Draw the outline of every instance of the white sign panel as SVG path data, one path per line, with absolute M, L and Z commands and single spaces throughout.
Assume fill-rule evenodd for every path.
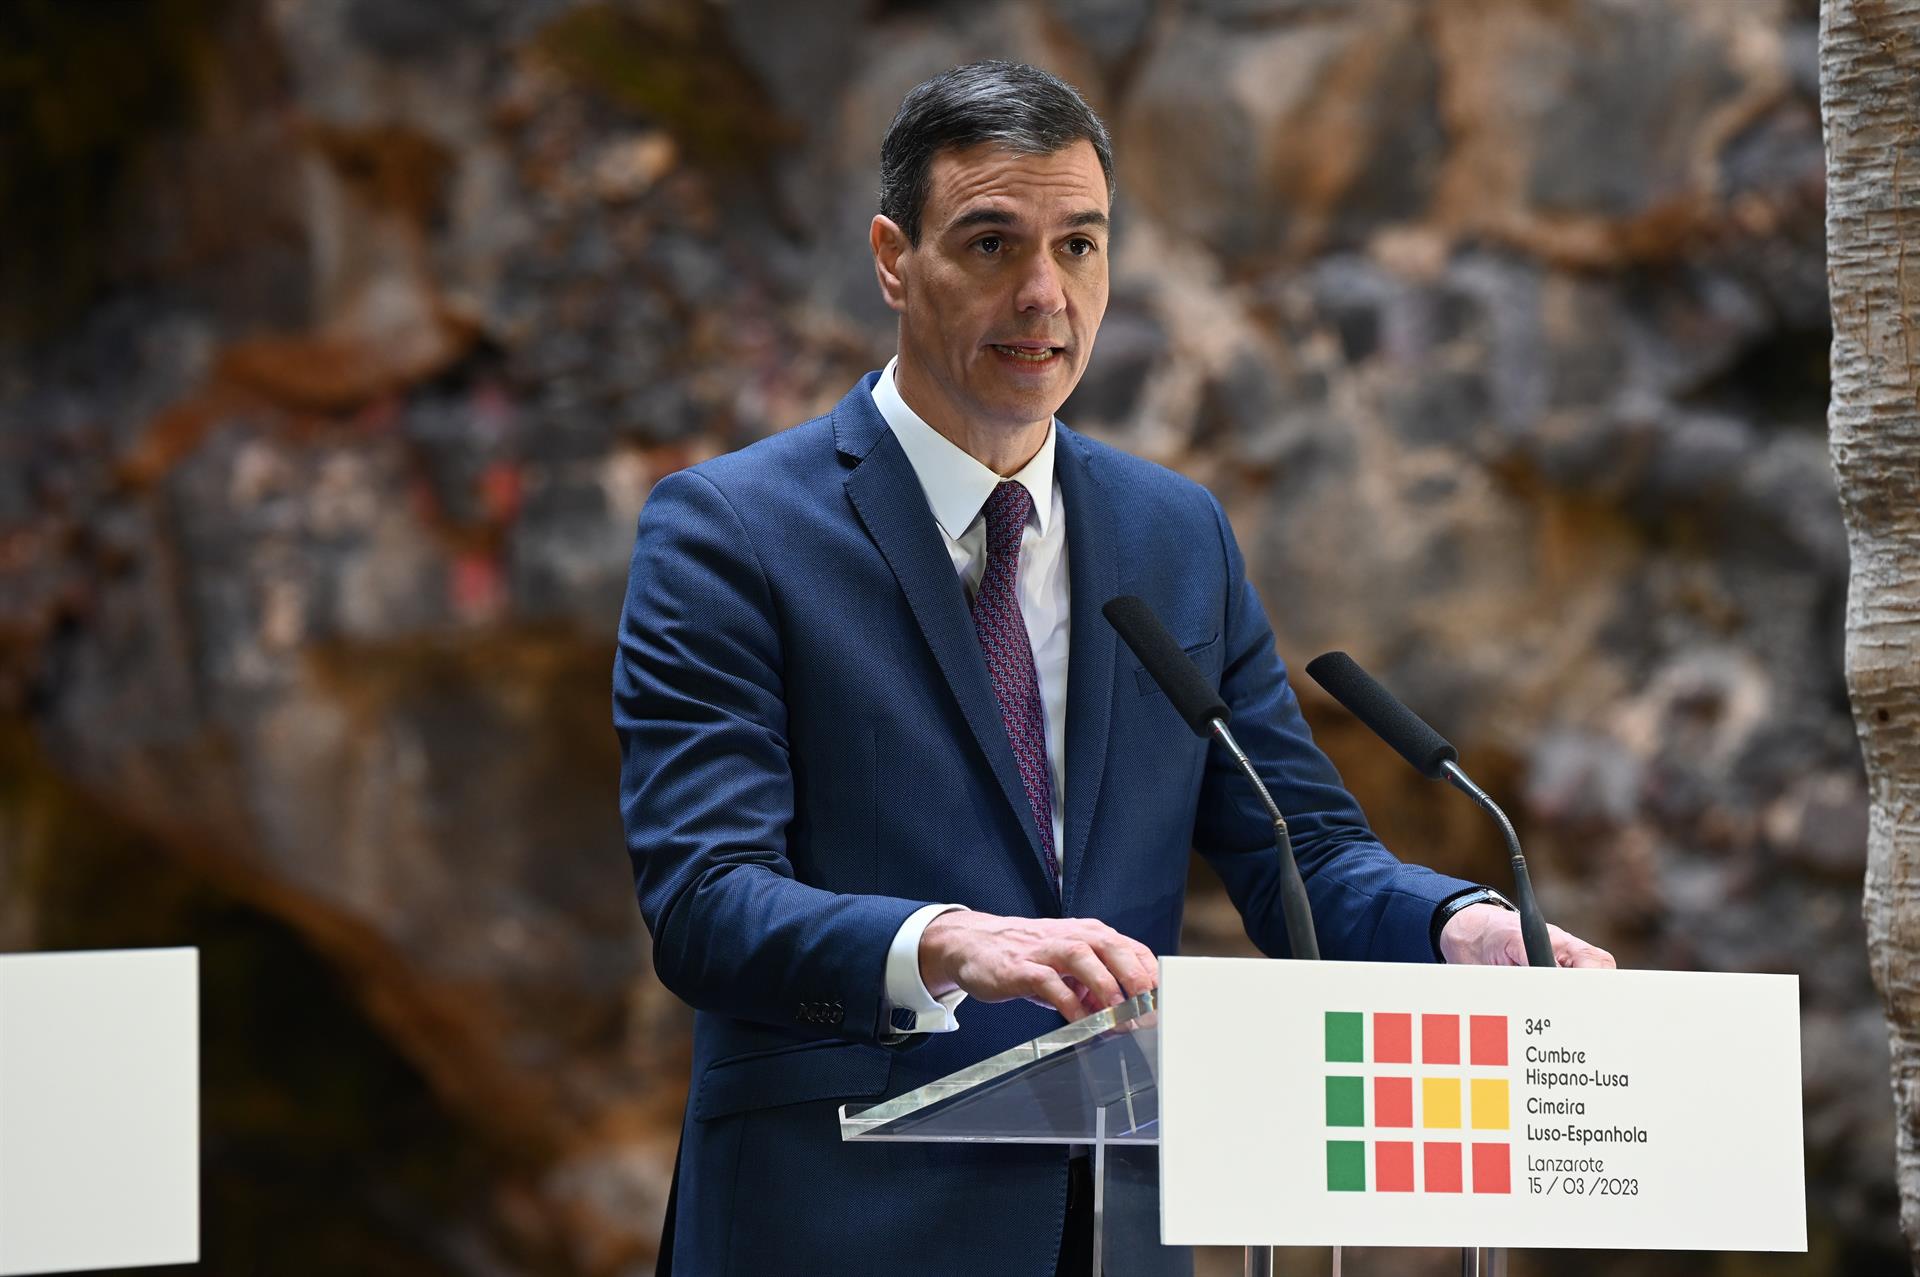
M 0 955 L 0 1274 L 48 1273 L 199 1261 L 198 950 L 182 948 Z
M 1464 967 L 1168 957 L 1161 962 L 1162 1237 L 1167 1244 L 1481 1246 L 1805 1251 L 1806 1236 L 1797 978 L 1789 976 Z

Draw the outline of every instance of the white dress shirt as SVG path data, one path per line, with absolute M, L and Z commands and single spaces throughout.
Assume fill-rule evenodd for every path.
M 1053 843 L 1064 873 L 1065 726 L 1070 619 L 1065 507 L 1054 473 L 1056 431 L 1050 430 L 1035 457 L 1010 478 L 1022 483 L 1033 498 L 1033 511 L 1021 539 L 1016 578 L 1019 606 L 1030 639 L 1044 715 L 1044 731 L 1051 786 Z M 935 430 L 905 403 L 895 385 L 896 358 L 888 363 L 870 393 L 911 464 L 969 598 L 975 594 L 985 571 L 986 524 L 981 510 L 1002 478 Z M 916 1032 L 948 1032 L 958 1027 L 952 1011 L 966 995 L 957 991 L 935 1000 L 920 976 L 918 950 L 923 930 L 934 917 L 963 906 L 935 904 L 917 911 L 901 926 L 889 951 L 885 983 L 888 1009 L 903 1008 L 917 1012 Z M 1028 854 L 1021 848 L 979 848 L 980 855 Z

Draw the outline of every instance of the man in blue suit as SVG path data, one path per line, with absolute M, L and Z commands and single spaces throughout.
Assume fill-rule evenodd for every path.
M 1214 866 L 1262 951 L 1287 955 L 1269 822 L 1231 763 L 1191 733 L 1103 619 L 1100 606 L 1121 593 L 1147 600 L 1231 707 L 1236 731 L 1286 813 L 1327 958 L 1524 962 L 1515 915 L 1488 889 L 1401 863 L 1378 843 L 1303 721 L 1227 518 L 1209 492 L 1176 474 L 1077 435 L 1052 417 L 1082 375 L 1107 301 L 1112 166 L 1107 131 L 1071 87 L 1032 68 L 985 62 L 943 74 L 911 91 L 883 142 L 881 207 L 870 242 L 882 294 L 900 316 L 897 358 L 860 381 L 828 414 L 660 481 L 641 516 L 614 672 L 614 721 L 622 748 L 621 805 L 637 889 L 661 980 L 696 1009 L 693 1076 L 661 1271 L 708 1275 L 1086 1272 L 1085 1163 L 1061 1148 L 841 1143 L 835 1106 L 899 1093 L 1155 985 L 1155 954 L 1176 951 L 1190 848 Z M 1556 931 L 1563 964 L 1612 965 L 1606 953 Z

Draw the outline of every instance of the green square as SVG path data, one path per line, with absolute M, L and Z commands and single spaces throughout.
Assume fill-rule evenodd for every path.
M 1329 1191 L 1365 1191 L 1365 1144 L 1359 1141 L 1327 1141 L 1327 1184 Z
M 1325 1078 L 1326 1122 L 1327 1126 L 1348 1127 L 1364 1127 L 1364 1083 L 1361 1077 L 1329 1076 Z
M 1325 1012 L 1325 1059 L 1329 1062 L 1363 1062 L 1363 1017 L 1360 1012 Z

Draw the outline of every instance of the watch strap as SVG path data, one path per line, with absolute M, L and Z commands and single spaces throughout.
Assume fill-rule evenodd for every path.
M 1458 893 L 1444 900 L 1436 907 L 1430 929 L 1430 940 L 1436 961 L 1444 961 L 1439 944 L 1441 933 L 1449 920 L 1460 911 L 1472 905 L 1485 903 L 1492 904 L 1512 912 L 1518 912 L 1516 906 L 1504 895 L 1491 887 L 1479 886 Z

